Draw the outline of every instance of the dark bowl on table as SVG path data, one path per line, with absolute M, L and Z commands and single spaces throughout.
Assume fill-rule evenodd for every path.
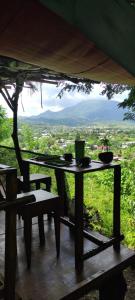
M 107 164 L 111 162 L 113 159 L 113 152 L 102 152 L 101 154 L 100 152 L 98 156 L 99 158 L 102 162 Z
M 83 157 L 83 158 L 79 160 L 79 166 L 84 167 L 84 168 L 89 166 L 89 165 L 91 162 L 91 158 L 89 157 Z
M 70 162 L 71 162 L 73 157 L 72 154 L 73 153 L 65 153 L 64 156 L 65 161 Z

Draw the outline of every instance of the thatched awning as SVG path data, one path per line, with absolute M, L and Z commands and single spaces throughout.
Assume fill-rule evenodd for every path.
M 17 59 L 27 63 L 42 67 L 54 72 L 70 76 L 113 83 L 119 83 L 133 85 L 135 84 L 135 66 L 134 62 L 135 44 L 135 11 L 126 0 L 109 1 L 105 0 L 100 1 L 94 0 L 73 1 L 45 0 L 40 1 L 36 0 L 1 0 L 0 7 L 0 55 Z

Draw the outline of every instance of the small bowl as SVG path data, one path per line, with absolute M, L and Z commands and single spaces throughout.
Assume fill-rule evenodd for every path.
M 99 158 L 102 162 L 107 164 L 111 162 L 113 159 L 113 152 L 101 152 L 101 154 L 100 152 L 98 156 Z
M 73 153 L 66 153 L 62 156 L 64 157 L 65 161 L 70 162 L 71 162 L 73 157 L 72 154 Z
M 83 157 L 83 158 L 79 160 L 79 164 L 80 166 L 86 168 L 84 167 L 88 167 L 91 162 L 91 158 L 89 157 Z

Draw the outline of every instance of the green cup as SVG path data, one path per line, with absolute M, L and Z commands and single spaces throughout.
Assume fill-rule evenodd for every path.
M 77 163 L 79 163 L 80 160 L 84 157 L 85 147 L 85 141 L 83 140 L 75 140 L 75 158 Z

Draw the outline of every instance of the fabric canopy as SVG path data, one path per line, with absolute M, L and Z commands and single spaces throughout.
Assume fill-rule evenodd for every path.
M 95 0 L 74 0 L 70 1 L 66 0 L 65 1 L 57 0 L 39 0 L 44 4 L 77 28 L 88 37 L 89 40 L 94 42 L 97 47 L 102 50 L 114 60 L 119 63 L 131 73 L 135 76 L 135 13 L 135 9 L 130 4 L 128 0 L 101 0 L 103 1 Z
M 0 55 L 11 57 L 29 63 L 62 73 L 80 78 L 84 78 L 112 83 L 119 83 L 135 85 L 135 66 L 134 62 L 135 44 L 135 10 L 124 0 L 113 0 L 109 1 L 105 0 L 100 1 L 96 0 L 71 1 L 65 0 L 64 1 L 58 0 L 1 0 L 0 19 Z

